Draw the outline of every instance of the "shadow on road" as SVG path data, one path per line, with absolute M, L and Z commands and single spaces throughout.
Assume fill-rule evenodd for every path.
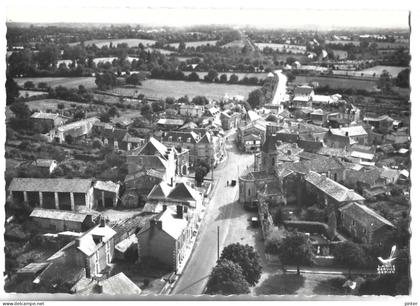
M 305 279 L 302 275 L 298 275 L 277 273 L 277 274 L 272 275 L 262 282 L 255 290 L 255 295 L 277 295 L 294 294 L 304 285 Z
M 219 207 L 219 213 L 215 221 L 228 219 L 232 219 L 240 217 L 246 214 L 247 214 L 247 212 L 241 208 L 235 207 L 233 206 L 237 205 L 237 201 L 229 203 Z

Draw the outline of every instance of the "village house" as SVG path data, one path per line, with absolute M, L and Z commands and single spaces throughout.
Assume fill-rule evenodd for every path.
M 108 265 L 112 262 L 114 254 L 114 241 L 115 231 L 105 223 L 103 218 L 98 225 L 90 230 L 80 237 L 75 240 L 75 246 L 77 250 L 75 259 L 77 263 L 85 268 L 87 277 L 89 278 L 99 274 L 108 267 Z
M 225 111 L 220 114 L 220 118 L 223 130 L 229 130 L 237 127 L 240 120 L 242 116 L 240 113 L 235 113 L 231 111 Z
M 312 106 L 312 99 L 314 95 L 314 92 L 313 87 L 305 85 L 301 85 L 303 86 L 297 86 L 294 91 L 294 96 L 292 102 L 292 106 L 295 108 L 311 108 Z
M 59 126 L 49 131 L 47 135 L 46 135 L 49 141 L 52 142 L 62 143 L 66 141 L 66 137 L 71 138 L 73 141 L 82 137 L 85 137 L 90 134 L 94 124 L 100 120 L 95 117 L 86 119 L 82 120 Z
M 94 205 L 93 194 L 93 183 L 91 179 L 76 179 L 54 178 L 13 178 L 8 188 L 12 201 L 28 203 L 30 206 L 50 209 L 65 210 L 69 210 L 73 211 L 86 208 L 88 209 L 92 209 Z
M 318 95 L 314 94 L 312 98 L 312 104 L 315 105 L 322 105 L 324 106 L 332 103 L 334 100 L 331 96 L 327 95 Z
M 130 151 L 141 147 L 146 143 L 146 140 L 142 138 L 132 136 L 128 133 L 126 133 L 121 142 L 122 142 L 122 146 L 118 148 L 126 151 Z
M 359 143 L 357 144 L 368 145 L 368 134 L 365 129 L 361 126 L 348 126 L 350 127 L 345 127 L 334 129 L 330 129 L 327 133 L 324 138 L 324 143 L 328 146 L 334 148 L 349 148 L 354 144 Z
M 114 238 L 115 232 L 101 220 L 100 224 L 92 228 L 81 236 L 71 241 L 50 257 L 45 261 L 48 265 L 35 279 L 33 283 L 36 287 L 36 292 L 61 292 L 70 293 L 70 288 L 76 284 L 82 278 L 87 278 L 100 277 L 105 270 L 109 269 L 109 264 L 113 261 L 114 247 Z
M 33 126 L 35 130 L 40 132 L 41 133 L 45 133 L 49 131 L 66 123 L 69 119 L 69 118 L 64 117 L 59 114 L 52 113 L 36 112 L 30 116 Z
M 90 296 L 93 294 L 116 295 L 121 296 L 127 296 L 140 295 L 142 291 L 138 286 L 134 283 L 122 272 L 121 272 L 104 280 L 93 282 L 92 279 L 87 278 L 83 278 L 78 281 L 71 289 L 71 293 L 82 296 Z
M 160 118 L 157 123 L 157 127 L 163 130 L 175 130 L 183 126 L 185 122 L 185 120 L 181 119 L 176 119 Z
M 266 126 L 265 122 L 261 121 L 256 121 L 244 126 L 238 127 L 237 138 L 238 145 L 240 149 L 247 153 L 259 152 L 261 148 L 261 144 L 264 142 L 265 138 Z
M 54 209 L 46 209 L 36 208 L 30 213 L 30 218 L 35 225 L 40 229 L 55 232 L 71 231 L 78 232 L 84 232 L 90 229 L 95 225 L 92 214 L 84 213 L 73 212 L 63 211 L 58 211 Z
M 311 200 L 315 204 L 316 202 L 327 208 L 331 206 L 336 209 L 347 203 L 352 202 L 363 202 L 365 199 L 353 190 L 346 187 L 329 178 L 324 174 L 320 174 L 313 171 L 309 171 L 309 172 L 305 177 L 305 190 L 306 198 Z
M 313 124 L 321 126 L 325 126 L 327 122 L 328 112 L 325 111 L 321 109 L 314 109 L 310 114 L 310 120 Z
M 352 238 L 363 243 L 383 243 L 389 233 L 395 229 L 395 226 L 389 221 L 368 207 L 359 203 L 351 202 L 338 209 L 340 213 L 339 218 L 341 219 L 340 228 L 351 235 Z
M 111 181 L 97 181 L 94 185 L 94 191 L 95 207 L 103 209 L 108 208 L 116 208 L 118 204 L 119 198 L 120 189 L 120 185 Z
M 180 115 L 187 117 L 202 117 L 205 111 L 205 107 L 201 105 L 196 105 L 192 104 L 186 105 L 188 104 L 182 104 L 180 107 L 179 111 Z
M 188 243 L 191 238 L 188 232 L 188 222 L 177 214 L 170 206 L 167 209 L 157 215 L 137 234 L 138 240 L 138 248 L 139 260 L 141 261 L 148 257 L 156 258 L 165 267 L 176 272 L 184 259 Z
M 205 129 L 199 134 L 194 131 L 199 129 L 195 129 L 192 131 L 170 131 L 162 133 L 162 141 L 165 145 L 177 147 L 183 147 L 189 149 L 189 154 L 190 166 L 195 166 L 198 162 L 203 161 L 211 165 L 215 163 L 216 159 L 216 154 L 220 146 L 218 143 L 218 139 L 205 130 Z
M 375 131 L 382 133 L 387 133 L 393 130 L 394 127 L 393 122 L 394 124 L 394 119 L 386 115 L 385 115 L 380 116 L 375 118 L 373 117 L 364 117 L 363 122 L 364 122 L 374 127 Z

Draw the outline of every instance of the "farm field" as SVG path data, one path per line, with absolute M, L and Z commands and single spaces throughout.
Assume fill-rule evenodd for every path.
M 236 40 L 234 41 L 233 41 L 223 45 L 222 48 L 242 48 L 247 45 L 249 44 L 244 40 Z
M 267 47 L 270 48 L 272 48 L 274 50 L 282 51 L 286 48 L 285 47 L 286 44 L 266 43 L 255 43 L 255 44 L 258 48 L 258 49 L 262 50 Z M 304 50 L 297 49 L 295 50 L 290 49 L 291 53 L 294 54 L 304 54 L 306 51 L 306 49 Z M 288 47 L 287 50 L 289 51 Z
M 342 78 L 325 77 L 315 76 L 296 76 L 296 79 L 290 84 L 295 85 L 313 82 L 318 82 L 320 86 L 324 86 L 328 85 L 331 89 L 348 89 L 346 88 L 361 89 L 371 91 L 373 91 L 377 85 L 376 81 L 370 80 L 365 80 Z
M 219 84 L 195 82 L 160 80 L 151 79 L 143 82 L 141 86 L 137 86 L 137 88 L 116 88 L 110 91 L 116 94 L 126 95 L 126 96 L 143 94 L 147 97 L 162 98 L 170 97 L 179 98 L 186 95 L 192 98 L 199 95 L 203 95 L 210 99 L 221 99 L 225 94 L 232 95 L 242 95 L 246 97 L 252 91 L 259 88 L 258 86 L 233 85 L 227 84 Z
M 150 48 L 146 48 L 145 50 L 149 52 L 151 52 L 155 51 L 160 53 L 164 55 L 170 55 L 174 53 L 174 51 L 164 50 L 166 49 Z
M 385 66 L 378 65 L 370 68 L 368 68 L 361 70 L 356 71 L 342 70 L 334 70 L 333 73 L 335 75 L 346 75 L 360 77 L 379 78 L 381 74 L 384 70 L 388 71 L 390 73 L 391 77 L 395 78 L 398 76 L 399 72 L 407 68 L 407 67 Z
M 370 74 L 377 73 L 375 74 L 379 77 L 381 73 L 385 70 L 389 72 L 391 76 L 395 78 L 401 71 L 408 68 L 408 67 L 387 66 L 383 66 L 380 65 L 376 66 L 359 71 L 362 72 L 366 74 Z
M 217 41 L 218 40 L 212 40 L 210 41 L 201 41 L 185 42 L 186 48 L 192 47 L 194 48 L 198 46 L 207 45 L 215 45 Z M 173 47 L 178 48 L 180 43 L 170 43 L 169 46 Z
M 48 94 L 45 92 L 39 91 L 23 90 L 19 90 L 19 97 L 30 97 L 42 95 Z
M 267 78 L 268 73 L 243 73 L 225 72 L 219 72 L 218 74 L 219 78 L 221 76 L 219 75 L 226 74 L 228 79 L 229 79 L 232 74 L 234 74 L 238 76 L 239 80 L 243 79 L 245 77 L 249 77 L 247 78 L 254 77 L 255 77 L 259 79 L 263 79 Z M 202 80 L 208 73 L 209 72 L 197 72 L 196 70 L 196 72 Z M 186 75 L 188 75 L 193 72 L 188 71 L 184 71 L 182 72 Z
M 106 45 L 108 46 L 112 41 L 112 44 L 116 46 L 116 45 L 120 44 L 125 43 L 130 47 L 138 47 L 139 43 L 141 43 L 145 46 L 149 46 L 154 45 L 156 41 L 152 40 L 144 39 L 100 39 L 98 40 L 89 40 L 84 42 L 85 47 L 86 46 L 95 45 L 99 48 L 101 48 Z M 68 45 L 73 46 L 80 44 L 80 42 L 75 42 L 77 43 L 71 43 Z
M 29 80 L 33 82 L 36 85 L 41 82 L 45 82 L 48 86 L 52 87 L 63 86 L 69 88 L 76 88 L 80 85 L 82 85 L 86 88 L 92 88 L 96 87 L 95 81 L 95 77 L 27 77 L 22 78 L 16 78 L 15 80 L 19 86 L 23 86 L 24 83 Z
M 37 110 L 45 112 L 48 110 L 52 110 L 54 113 L 57 109 L 57 105 L 61 103 L 64 104 L 64 109 L 71 108 L 73 103 L 79 106 L 87 107 L 88 105 L 89 104 L 68 101 L 56 99 L 41 99 L 43 100 L 38 100 L 26 102 L 26 103 L 31 110 Z

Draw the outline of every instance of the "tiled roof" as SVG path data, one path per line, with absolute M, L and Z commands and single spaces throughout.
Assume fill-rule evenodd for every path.
M 191 121 L 192 122 L 189 122 L 185 124 L 181 127 L 179 128 L 180 130 L 189 129 L 193 129 L 198 127 L 197 124 Z
M 314 89 L 310 86 L 299 86 L 295 88 L 294 93 L 296 95 L 307 95 L 311 94 L 311 93 L 313 90 Z
M 50 263 L 43 262 L 39 263 L 37 263 L 33 262 L 18 270 L 17 273 L 18 274 L 30 274 L 34 275 L 46 268 Z
M 305 177 L 306 181 L 334 199 L 339 202 L 358 201 L 362 201 L 365 199 L 355 192 L 336 182 L 322 175 L 312 171 L 310 171 Z
M 180 182 L 182 183 L 177 183 L 173 189 L 169 192 L 168 198 L 184 201 L 199 201 L 200 196 L 197 190 L 194 189 L 184 182 Z
M 377 167 L 373 169 L 367 170 L 366 171 L 360 170 L 347 169 L 346 172 L 346 181 L 351 184 L 355 184 L 358 182 L 367 184 L 370 186 L 372 186 L 376 184 L 380 178 L 380 171 Z
M 161 183 L 154 186 L 150 192 L 148 196 L 149 199 L 163 199 L 167 197 L 172 189 L 171 185 L 170 187 L 166 182 L 161 182 Z
M 179 131 L 169 131 L 162 134 L 162 141 L 169 142 L 179 142 L 186 143 L 188 142 L 193 143 L 197 143 L 200 139 L 199 135 L 194 132 L 190 131 L 189 132 Z
M 361 126 L 348 126 L 350 127 L 345 127 L 333 129 L 330 130 L 333 135 L 348 137 L 352 137 L 357 136 L 367 135 L 367 133 L 363 127 Z M 346 133 L 348 133 L 348 136 L 346 136 Z
M 104 243 L 105 243 L 109 240 L 116 235 L 116 232 L 110 227 L 106 225 L 104 226 L 98 225 L 91 229 L 78 239 L 80 241 L 80 245 L 76 248 L 85 254 L 85 255 L 90 256 Z M 93 236 L 98 236 L 102 237 L 101 241 L 97 244 L 94 240 Z
M 111 192 L 118 193 L 120 186 L 120 185 L 115 183 L 111 181 L 97 181 L 94 186 L 95 189 Z
M 188 223 L 185 219 L 175 218 L 175 212 L 173 208 L 169 206 L 166 210 L 153 217 L 150 221 L 137 235 L 141 235 L 151 229 L 153 222 L 158 221 L 162 222 L 162 230 L 174 239 L 177 240 L 180 236 L 186 227 L 187 227 Z
M 57 130 L 61 131 L 62 132 L 68 131 L 74 129 L 76 129 L 82 126 L 86 126 L 86 127 L 90 126 L 93 127 L 93 126 L 96 122 L 101 121 L 96 117 L 93 117 L 74 122 L 58 127 Z
M 177 125 L 181 126 L 183 125 L 185 121 L 182 119 L 175 119 L 161 118 L 157 123 L 157 124 L 164 125 Z
M 11 191 L 29 191 L 37 192 L 35 191 L 50 192 L 64 192 L 87 193 L 92 185 L 92 179 L 76 179 L 54 178 L 14 178 L 10 184 L 8 190 Z
M 121 272 L 107 279 L 99 281 L 99 285 L 101 286 L 101 292 L 98 292 L 97 289 L 98 283 L 86 278 L 82 278 L 71 290 L 77 295 L 86 296 L 91 296 L 96 293 L 99 293 L 103 295 L 117 295 L 121 296 L 134 295 L 140 295 L 142 291 L 138 286 L 134 283 L 122 272 Z
M 349 216 L 358 223 L 362 223 L 366 228 L 370 228 L 374 231 L 385 225 L 394 228 L 396 227 L 389 221 L 371 209 L 364 205 L 361 205 L 357 203 L 349 203 L 344 206 L 338 209 L 342 212 L 341 213 Z
M 31 118 L 36 119 L 47 119 L 54 120 L 61 117 L 59 114 L 53 113 L 36 112 L 31 115 Z
M 334 157 L 331 158 L 318 155 L 318 158 L 314 159 L 297 162 L 298 163 L 286 164 L 284 167 L 293 171 L 303 173 L 308 173 L 312 171 L 319 173 L 325 173 L 331 170 L 344 169 L 345 167 L 341 161 Z
M 89 214 L 80 213 L 67 211 L 58 210 L 54 209 L 50 209 L 34 208 L 30 215 L 31 218 L 37 218 L 48 219 L 59 220 L 77 222 L 84 222 L 85 220 L 89 215 Z
M 150 137 L 149 141 L 141 148 L 133 150 L 132 153 L 138 155 L 145 155 L 150 154 L 152 155 L 156 153 L 151 151 L 157 151 L 160 155 L 164 156 L 166 153 L 168 149 L 165 145 L 160 142 L 155 138 L 154 137 Z

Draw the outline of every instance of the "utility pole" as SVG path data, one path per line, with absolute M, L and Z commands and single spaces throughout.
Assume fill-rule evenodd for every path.
M 219 226 L 217 226 L 217 260 L 219 260 Z

